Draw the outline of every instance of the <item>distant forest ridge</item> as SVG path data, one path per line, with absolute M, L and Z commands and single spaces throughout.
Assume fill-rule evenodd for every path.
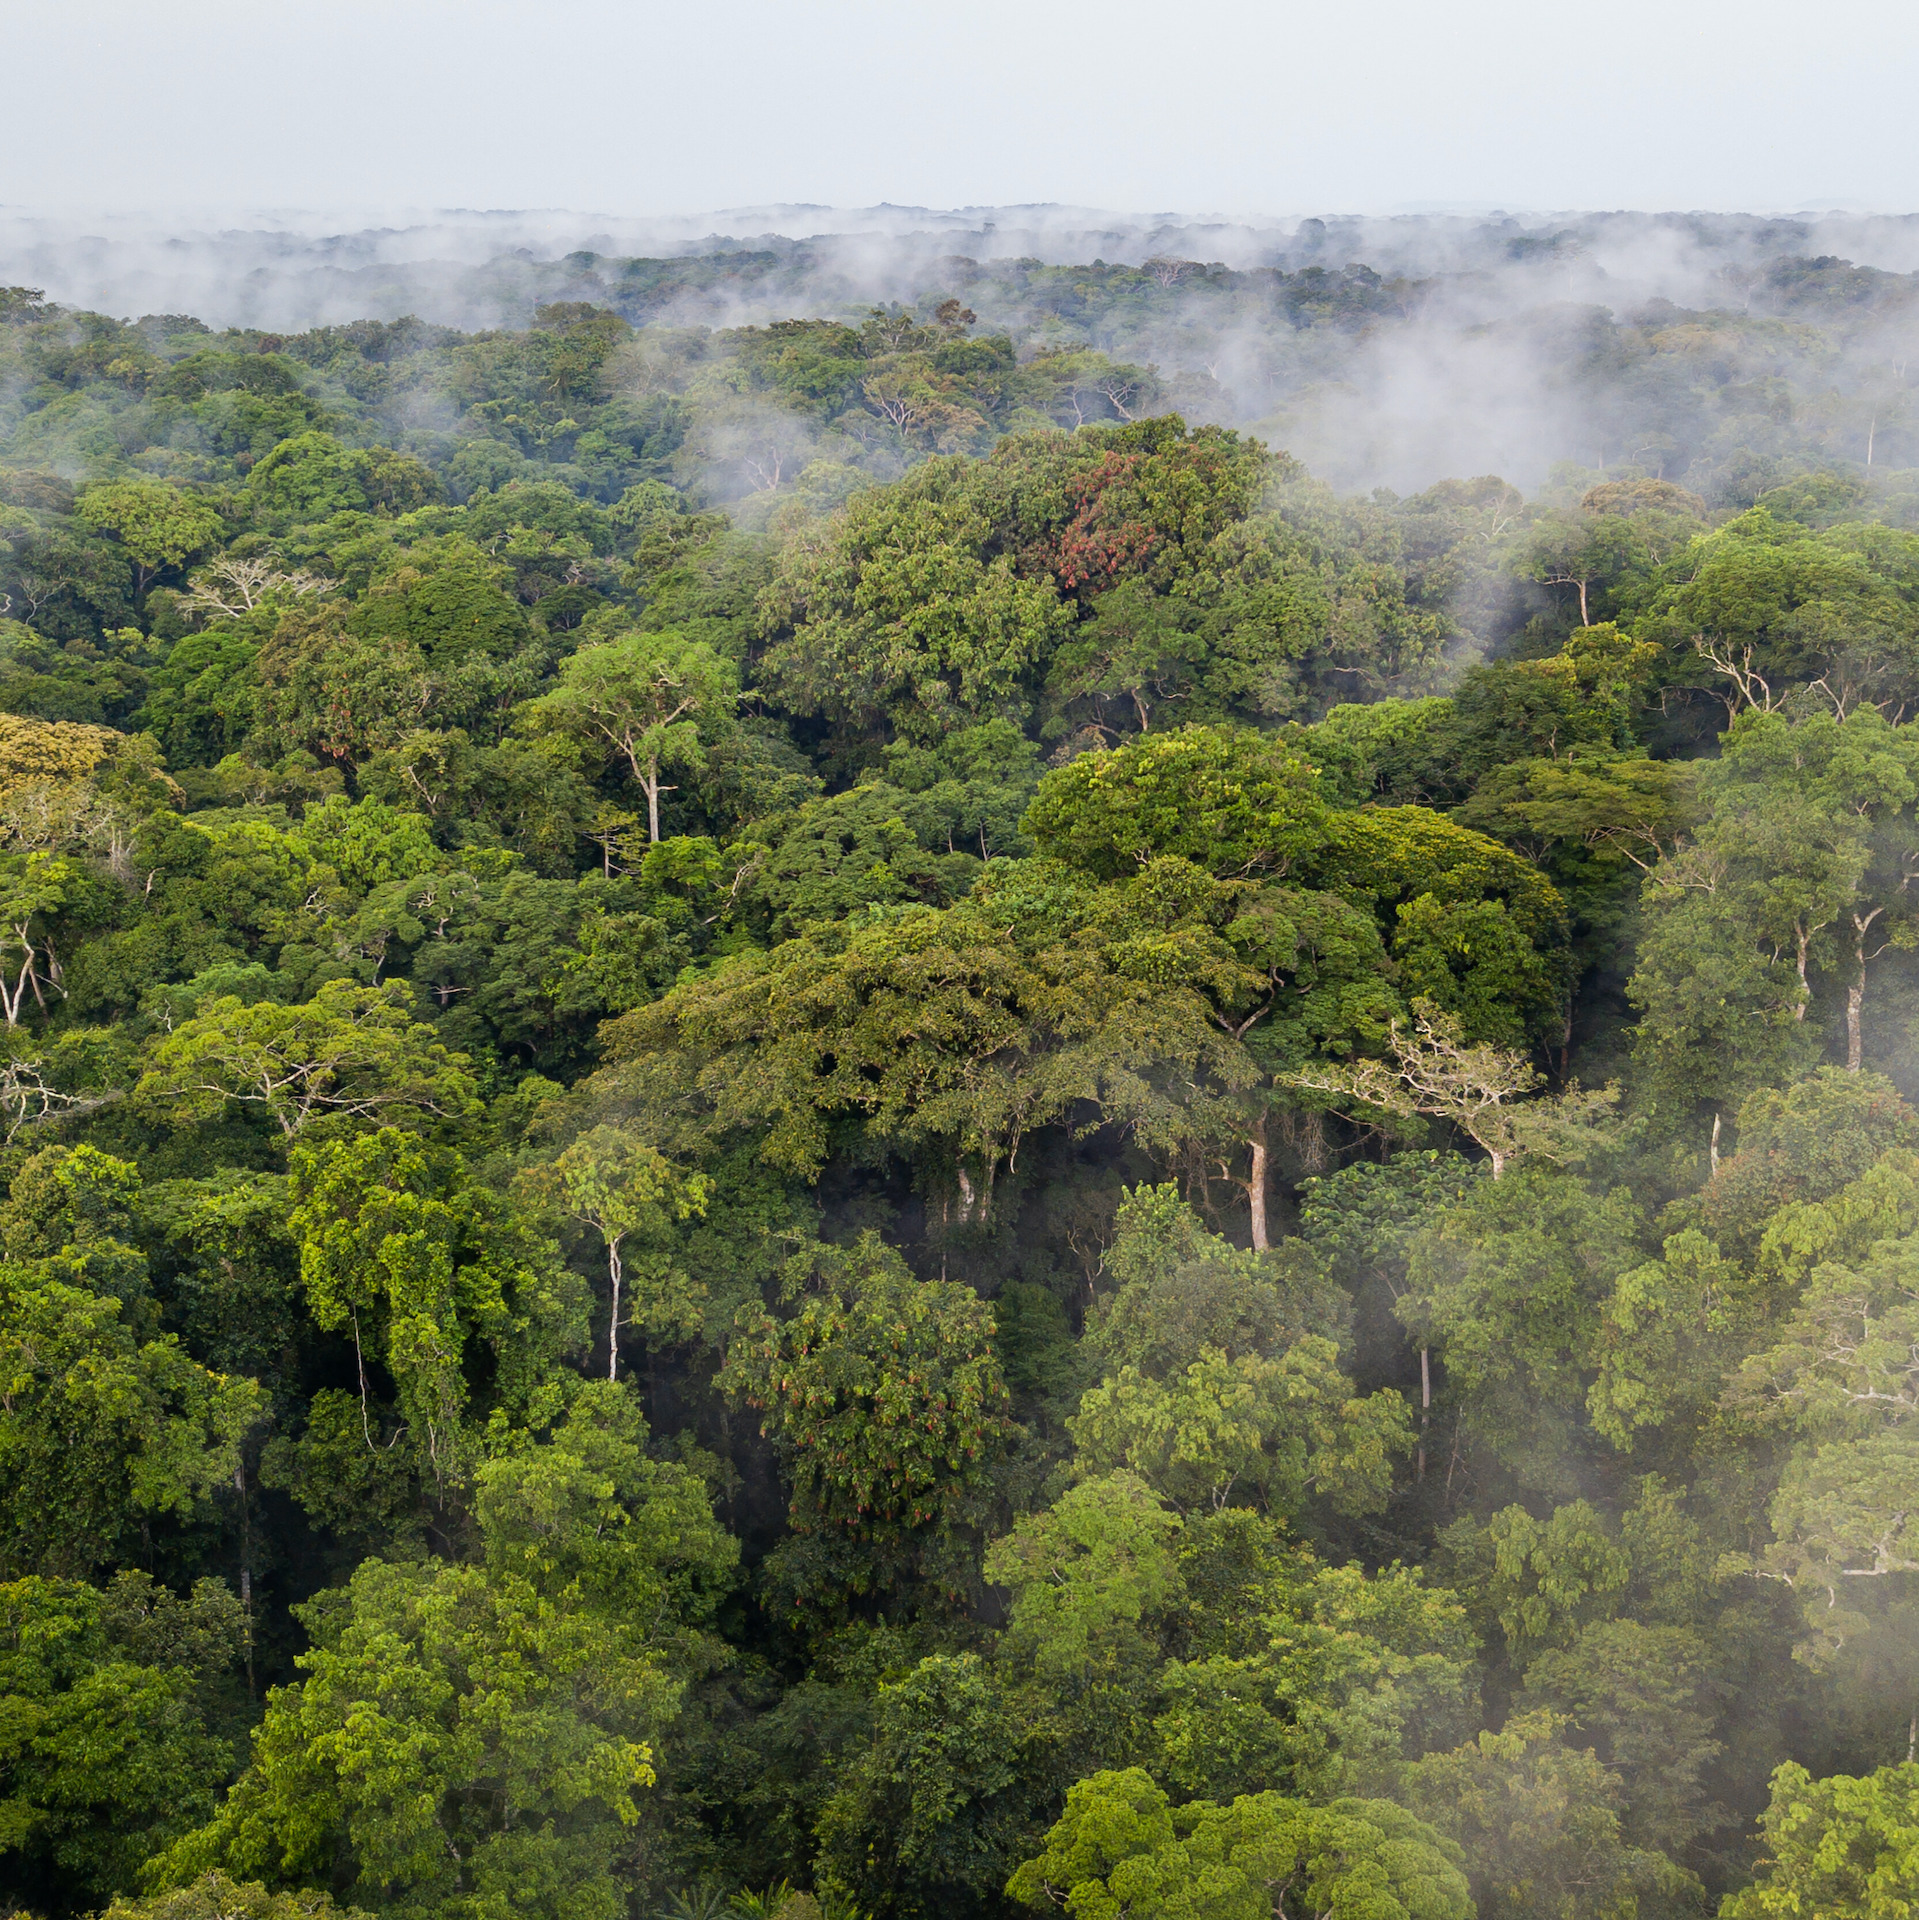
M 543 310 L 593 306 L 644 332 L 654 361 L 738 359 L 748 330 L 799 319 L 862 328 L 874 310 L 927 315 L 956 300 L 1017 364 L 1046 363 L 1067 397 L 1026 414 L 1069 425 L 1162 413 L 1254 431 L 1342 490 L 1416 491 L 1448 476 L 1490 472 L 1532 490 L 1560 464 L 1679 481 L 1717 504 L 1740 505 L 1809 461 L 1883 470 L 1915 464 L 1908 372 L 1919 284 L 1919 218 L 1582 214 L 1224 223 L 1140 222 L 1072 209 L 872 210 L 754 209 L 725 231 L 549 214 L 449 215 L 332 234 L 263 225 L 169 236 L 121 220 L 92 231 L 0 213 L 0 282 L 40 289 L 53 306 L 138 317 L 143 337 L 168 338 L 169 314 L 245 338 L 312 336 L 292 357 L 310 364 L 375 321 L 387 327 L 374 357 L 429 379 L 459 333 L 521 331 Z M 790 362 L 749 374 L 745 390 L 844 439 L 852 355 L 832 350 L 846 375 L 830 392 L 795 383 Z M 972 399 L 974 421 L 921 418 L 904 433 L 907 451 L 978 451 L 1009 423 Z M 1105 398 L 1083 389 L 1069 362 L 1099 355 L 1130 370 Z M 708 478 L 716 499 L 754 492 L 763 461 Z M 638 384 L 680 395 L 687 384 L 670 370 Z M 884 403 L 859 390 L 853 411 L 883 417 Z

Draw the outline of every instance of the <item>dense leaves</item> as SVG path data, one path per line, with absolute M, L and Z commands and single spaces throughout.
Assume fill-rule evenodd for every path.
M 1000 1920 L 1023 1908 L 1213 1920 L 1597 1920 L 1902 1911 L 1910 1890 L 1919 1651 L 1919 1128 L 1911 1078 L 1919 858 L 1912 497 L 1902 476 L 1839 472 L 1845 433 L 1741 411 L 1780 280 L 1714 334 L 1713 403 L 1668 397 L 1687 485 L 1638 469 L 1346 500 L 1218 417 L 1205 387 L 1074 335 L 1127 300 L 1142 327 L 1166 290 L 1285 309 L 1292 333 L 1383 324 L 1411 294 L 1374 275 L 1007 267 L 1047 326 L 996 333 L 960 298 L 715 332 L 645 322 L 685 263 L 586 264 L 531 328 L 466 336 L 401 320 L 278 338 L 0 303 L 0 1904 L 121 1919 Z M 1610 323 L 1656 386 L 1692 321 Z

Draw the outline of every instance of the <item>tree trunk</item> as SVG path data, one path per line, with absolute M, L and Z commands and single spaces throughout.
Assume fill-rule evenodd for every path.
M 1711 1174 L 1716 1177 L 1720 1167 L 1720 1157 L 1719 1146 L 1721 1134 L 1722 1116 L 1715 1110 L 1709 1142 L 1709 1161 Z
M 1847 1070 L 1855 1074 L 1862 1068 L 1862 1008 L 1867 979 L 1868 958 L 1865 948 L 1867 934 L 1883 909 L 1876 908 L 1864 916 L 1855 911 L 1852 915 L 1855 937 L 1855 979 L 1848 988 L 1846 1017 L 1848 1050 Z
M 1252 1246 L 1255 1251 L 1266 1251 L 1269 1245 L 1266 1199 L 1268 1150 L 1263 1135 L 1263 1124 L 1260 1134 L 1249 1139 L 1250 1163 L 1246 1186 L 1249 1202 Z
M 609 1329 L 609 1381 L 617 1382 L 618 1342 L 623 1271 L 619 1250 L 619 1243 L 616 1239 L 608 1241 L 608 1253 L 611 1288 L 611 1315 Z
M 1430 1418 L 1431 1396 L 1430 1347 L 1422 1342 L 1420 1350 L 1421 1390 L 1421 1409 L 1420 1432 L 1417 1456 L 1417 1478 L 1423 1482 L 1427 1460 L 1427 1441 Z
M 249 1698 L 257 1698 L 254 1653 L 254 1634 L 249 1512 L 244 1457 L 234 1468 L 233 1483 L 239 1504 L 241 1532 L 239 1575 L 240 1579 L 240 1598 L 243 1611 L 243 1644 Z
M 657 844 L 660 839 L 659 814 L 659 798 L 661 789 L 657 759 L 648 762 L 647 771 L 642 781 L 647 796 L 650 843 Z

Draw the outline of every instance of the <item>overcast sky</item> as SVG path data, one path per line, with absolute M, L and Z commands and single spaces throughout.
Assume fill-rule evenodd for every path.
M 1280 215 L 1448 204 L 1529 208 L 1919 209 L 1919 141 L 1913 130 L 1919 15 L 1911 0 L 1613 0 L 1603 8 L 1542 0 L 979 0 L 934 6 L 887 0 L 324 0 L 0 0 L 9 99 L 0 157 L 0 204 L 51 209 L 566 207 L 617 213 L 684 212 L 773 201 L 955 204 L 1060 200 L 1124 209 Z

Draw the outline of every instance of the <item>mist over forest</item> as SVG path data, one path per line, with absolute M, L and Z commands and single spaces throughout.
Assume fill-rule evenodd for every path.
M 1533 213 L 1206 221 L 1037 206 L 968 209 L 768 207 L 674 220 L 600 220 L 559 213 L 341 215 L 337 227 L 308 215 L 167 227 L 128 216 L 88 223 L 0 209 L 0 281 L 40 286 L 58 303 L 122 315 L 188 313 L 211 325 L 283 332 L 405 317 L 466 331 L 528 328 L 541 305 L 588 301 L 647 331 L 763 327 L 797 316 L 859 323 L 875 304 L 927 313 L 956 296 L 1022 357 L 1089 349 L 1154 372 L 1145 408 L 1248 431 L 1291 452 L 1337 489 L 1416 491 L 1446 478 L 1492 471 L 1530 492 L 1559 464 L 1639 467 L 1712 494 L 1727 459 L 1797 458 L 1805 445 L 1853 461 L 1887 467 L 1913 463 L 1905 384 L 1919 241 L 1919 216 Z M 1779 381 L 1798 411 L 1798 433 L 1780 434 Z
M 0 217 L 0 1915 L 50 1920 L 1223 1920 L 1896 1920 L 1919 1895 L 1919 428 L 1919 216 L 1534 213 L 1210 221 L 1056 208 L 769 208 L 670 222 L 519 212 L 165 224 Z

